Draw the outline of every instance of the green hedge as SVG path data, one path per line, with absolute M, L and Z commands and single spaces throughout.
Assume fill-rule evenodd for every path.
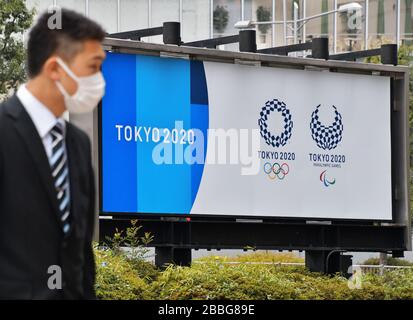
M 96 292 L 98 299 L 109 300 L 126 300 L 151 299 L 151 289 L 147 282 L 140 276 L 138 271 L 134 267 L 134 265 L 123 256 L 116 254 L 111 250 L 107 249 L 105 250 L 95 248 L 95 256 L 97 272 L 96 277 Z
M 141 261 L 128 259 L 125 255 L 117 253 L 108 249 L 103 250 L 96 248 L 97 278 L 96 288 L 98 299 L 165 299 L 169 300 L 190 299 L 246 299 L 250 300 L 261 299 L 338 299 L 342 300 L 353 299 L 413 299 L 413 270 L 400 270 L 386 272 L 383 276 L 377 275 L 363 275 L 361 279 L 361 289 L 350 289 L 346 279 L 338 275 L 332 277 L 310 272 L 303 267 L 285 267 L 273 265 L 225 264 L 222 258 L 213 258 L 202 259 L 201 263 L 195 263 L 190 267 L 169 266 L 165 271 L 158 270 L 149 263 Z M 256 256 L 250 259 L 256 261 Z
M 369 281 L 364 281 L 361 290 L 350 290 L 347 284 L 347 279 L 337 276 L 331 277 L 309 272 L 303 268 L 260 265 L 226 265 L 220 262 L 216 263 L 209 262 L 205 264 L 196 264 L 191 267 L 170 267 L 159 276 L 157 280 L 152 283 L 151 288 L 160 299 L 228 299 L 232 300 L 245 299 L 249 300 L 264 299 L 321 299 L 325 300 L 340 299 L 383 299 L 387 297 L 386 293 L 379 284 Z M 413 299 L 413 285 L 410 292 Z M 391 296 L 397 298 L 397 291 Z M 405 289 L 401 296 L 406 297 Z
M 238 255 L 233 257 L 221 256 L 209 256 L 197 259 L 197 261 L 203 262 L 206 261 L 212 261 L 219 262 L 217 261 L 226 262 L 247 262 L 245 263 L 254 262 L 260 262 L 283 263 L 303 263 L 305 262 L 304 258 L 299 257 L 293 253 L 287 252 L 289 253 L 276 253 L 264 251 L 255 252 L 246 254 Z
M 395 266 L 413 266 L 413 263 L 403 259 L 400 259 L 391 257 L 387 257 L 386 260 L 387 260 L 386 264 L 388 265 Z M 365 261 L 361 264 L 368 265 L 379 265 L 380 263 L 380 259 L 378 258 L 370 258 Z

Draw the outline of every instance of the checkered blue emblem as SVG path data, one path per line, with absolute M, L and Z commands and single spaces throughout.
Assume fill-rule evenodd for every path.
M 334 122 L 329 126 L 324 126 L 321 122 L 319 116 L 319 109 L 321 105 L 318 105 L 316 109 L 312 114 L 310 126 L 312 137 L 317 144 L 317 146 L 325 150 L 331 150 L 336 148 L 342 139 L 343 128 L 342 117 L 335 106 L 333 106 L 335 115 L 334 118 Z
M 265 105 L 262 109 L 260 113 L 260 119 L 258 120 L 258 124 L 260 128 L 260 133 L 263 138 L 268 145 L 277 148 L 281 146 L 285 146 L 287 142 L 290 138 L 292 134 L 293 123 L 291 114 L 284 102 L 275 99 L 270 101 L 267 101 Z M 267 122 L 270 114 L 275 111 L 281 113 L 283 120 L 284 125 L 283 130 L 279 135 L 275 135 L 269 130 Z

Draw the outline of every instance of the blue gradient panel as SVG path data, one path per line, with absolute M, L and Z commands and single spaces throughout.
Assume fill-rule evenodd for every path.
M 102 102 L 102 171 L 103 175 L 102 188 L 102 204 L 104 212 L 136 212 L 138 208 L 137 203 L 137 180 L 129 177 L 136 177 L 137 167 L 137 145 L 126 141 L 118 141 L 118 133 L 115 126 L 118 124 L 136 125 L 136 86 L 135 55 L 131 55 L 112 53 L 107 53 L 107 57 L 103 66 L 103 72 L 106 80 L 107 90 Z
M 208 99 L 208 95 L 206 79 L 203 62 L 199 61 L 190 61 L 191 66 L 190 70 L 191 74 L 191 127 L 199 129 L 202 133 L 202 137 L 204 142 L 203 155 L 203 163 L 195 163 L 192 165 L 191 176 L 191 202 L 194 203 L 201 181 L 206 157 L 207 143 L 207 130 L 209 126 Z
M 103 72 L 107 83 L 107 93 L 103 101 L 102 114 L 102 172 L 103 212 L 124 212 L 146 214 L 189 214 L 196 197 L 201 181 L 205 163 L 187 163 L 184 158 L 184 150 L 189 147 L 189 143 L 164 143 L 162 138 L 164 128 L 171 132 L 173 129 L 184 130 L 196 129 L 202 132 L 204 138 L 203 161 L 206 156 L 208 120 L 208 95 L 203 63 L 188 60 L 147 56 L 108 53 L 108 57 L 104 64 Z M 146 138 L 141 129 L 143 141 L 118 141 L 116 124 L 135 126 L 139 128 L 158 129 L 161 135 L 161 142 Z
M 201 182 L 204 169 L 207 147 L 207 140 L 208 118 L 208 105 L 191 104 L 191 127 L 199 129 L 202 133 L 202 137 L 204 142 L 203 154 L 203 162 L 199 163 L 195 162 L 191 167 L 191 208 L 195 201 L 199 188 Z M 193 152 L 197 152 L 196 148 Z M 196 135 L 196 139 L 198 138 Z
M 163 58 L 147 56 L 138 56 L 136 65 L 137 71 L 137 91 L 141 93 L 137 97 L 137 121 L 141 126 L 174 129 L 176 120 L 183 123 L 183 129 L 190 129 L 190 65 L 188 60 Z M 138 211 L 146 213 L 189 213 L 192 205 L 190 189 L 191 181 L 191 167 L 186 164 L 155 164 L 151 154 L 155 146 L 154 142 L 138 144 L 138 169 L 137 173 L 138 185 Z M 172 156 L 177 156 L 175 150 L 177 145 L 170 143 L 164 143 L 165 150 L 172 150 Z
M 191 103 L 201 105 L 208 105 L 208 95 L 206 79 L 203 62 L 199 61 L 190 61 L 191 69 Z

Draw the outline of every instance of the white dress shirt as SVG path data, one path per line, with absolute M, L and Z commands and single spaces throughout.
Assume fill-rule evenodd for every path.
M 19 87 L 17 92 L 17 96 L 21 102 L 27 112 L 31 118 L 37 130 L 42 141 L 47 155 L 50 161 L 52 154 L 52 141 L 51 130 L 58 121 L 63 125 L 64 131 L 66 128 L 66 123 L 62 117 L 56 118 L 54 114 L 41 102 L 27 89 L 25 83 Z
M 52 154 L 53 150 L 52 143 L 53 140 L 51 131 L 56 124 L 58 122 L 62 124 L 63 131 L 63 135 L 65 138 L 66 130 L 66 123 L 62 116 L 58 118 L 41 102 L 26 88 L 26 85 L 21 85 L 17 92 L 17 96 L 32 120 L 42 140 L 50 165 L 51 165 Z M 67 189 L 68 201 L 70 201 L 70 179 L 68 179 L 66 187 Z M 64 143 L 64 151 L 67 159 L 67 150 Z M 69 225 L 70 224 L 65 224 L 64 231 Z M 68 162 L 65 163 L 68 167 Z M 54 177 L 55 179 L 60 177 Z

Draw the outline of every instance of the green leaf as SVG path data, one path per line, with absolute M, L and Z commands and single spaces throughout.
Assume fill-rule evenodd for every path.
M 8 94 L 26 80 L 26 73 L 25 68 L 26 54 L 22 39 L 23 34 L 32 24 L 34 14 L 34 10 L 27 9 L 24 0 L 1 0 L 0 13 L 0 97 Z

